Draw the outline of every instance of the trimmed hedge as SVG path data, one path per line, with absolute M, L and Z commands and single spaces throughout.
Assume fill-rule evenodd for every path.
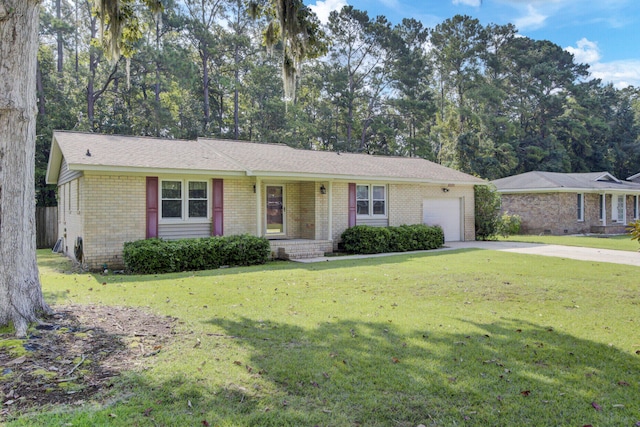
M 364 225 L 356 226 L 347 229 L 341 234 L 343 248 L 349 253 L 362 254 L 370 254 L 390 252 L 399 252 L 434 249 L 442 247 L 444 243 L 444 234 L 442 229 L 437 226 L 430 226 L 419 224 L 414 225 L 404 225 L 396 227 L 376 227 Z
M 142 274 L 150 274 L 200 270 L 220 268 L 222 266 L 243 266 L 263 264 L 269 259 L 270 253 L 269 241 L 264 238 L 246 235 L 174 240 L 150 239 L 124 243 L 123 258 L 127 271 Z

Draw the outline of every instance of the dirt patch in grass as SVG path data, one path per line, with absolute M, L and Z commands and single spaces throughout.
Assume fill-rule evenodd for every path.
M 113 379 L 125 370 L 140 369 L 152 363 L 154 358 L 169 342 L 174 332 L 175 319 L 151 314 L 140 309 L 121 307 L 67 305 L 54 307 L 55 314 L 45 319 L 44 323 L 32 329 L 27 339 L 19 340 L 8 334 L 0 334 L 0 421 L 9 419 L 21 413 L 36 410 L 45 406 L 64 404 L 80 405 L 90 400 L 96 394 L 109 389 L 113 383 Z

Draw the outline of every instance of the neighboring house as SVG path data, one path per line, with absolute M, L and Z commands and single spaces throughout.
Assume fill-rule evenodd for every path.
M 365 224 L 380 226 L 423 223 L 443 226 L 446 241 L 474 240 L 474 186 L 486 182 L 467 174 L 418 158 L 389 157 L 296 149 L 283 145 L 207 139 L 188 141 L 56 131 L 53 137 L 47 172 L 47 183 L 58 185 L 59 230 L 62 251 L 72 257 L 81 244 L 83 263 L 90 268 L 122 266 L 122 251 L 124 242 L 156 237 L 170 239 L 224 235 L 248 234 L 270 238 L 273 256 L 286 258 L 319 256 L 336 249 L 342 232 L 350 226 Z
M 627 181 L 636 182 L 636 183 L 640 183 L 640 173 L 635 174 L 627 178 Z
M 639 218 L 640 183 L 619 180 L 608 172 L 578 173 L 560 173 L 533 171 L 492 181 L 501 196 L 502 212 L 519 215 L 522 219 L 522 232 L 529 234 L 565 234 L 598 233 L 616 234 L 623 233 L 628 223 Z

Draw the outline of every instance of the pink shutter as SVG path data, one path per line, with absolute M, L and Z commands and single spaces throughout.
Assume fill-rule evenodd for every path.
M 356 225 L 356 183 L 349 183 L 348 186 L 348 227 L 352 227 Z
M 158 197 L 159 193 L 158 188 L 158 177 L 147 177 L 146 180 L 146 238 L 153 238 L 158 237 Z
M 223 215 L 224 211 L 223 206 L 223 179 L 212 179 L 212 205 L 213 213 L 212 235 L 217 236 L 223 236 Z

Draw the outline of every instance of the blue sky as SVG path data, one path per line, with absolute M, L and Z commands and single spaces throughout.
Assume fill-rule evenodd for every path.
M 466 15 L 479 19 L 482 25 L 514 23 L 520 34 L 538 40 L 550 40 L 574 54 L 577 62 L 589 64 L 592 76 L 613 83 L 618 89 L 630 85 L 640 88 L 640 0 L 305 0 L 322 20 L 326 20 L 330 11 L 339 9 L 348 4 L 358 9 L 367 11 L 370 17 L 384 15 L 394 24 L 406 17 L 417 18 L 430 28 L 457 14 Z

